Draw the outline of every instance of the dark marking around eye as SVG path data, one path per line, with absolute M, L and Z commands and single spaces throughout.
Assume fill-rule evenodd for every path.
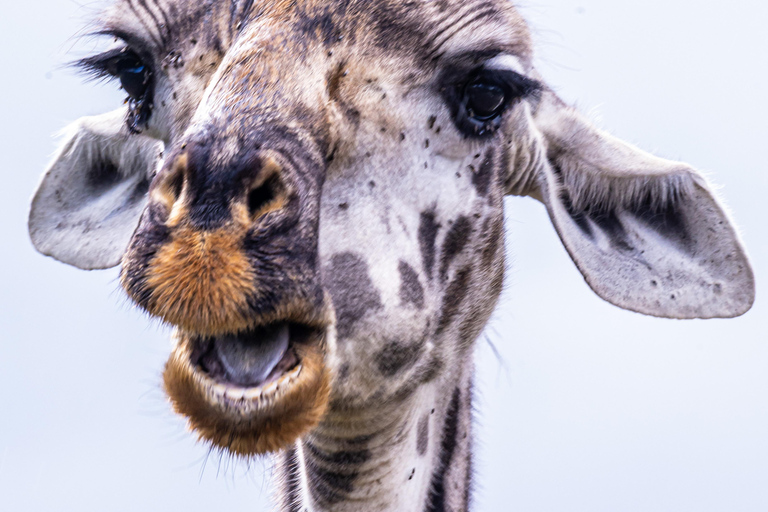
M 519 101 L 535 94 L 542 89 L 542 84 L 510 70 L 485 69 L 466 59 L 458 58 L 454 64 L 447 66 L 440 80 L 441 85 L 440 92 L 451 111 L 455 125 L 465 136 L 480 138 L 490 136 L 500 127 L 503 112 Z
M 248 209 L 251 217 L 255 219 L 257 215 L 261 213 L 264 209 L 279 197 L 284 192 L 284 187 L 277 176 L 273 175 L 262 184 L 249 192 L 247 199 Z
M 146 125 L 151 115 L 153 107 L 152 100 L 154 83 L 152 69 L 131 49 L 127 47 L 121 47 L 95 56 L 84 58 L 74 64 L 96 79 L 108 78 L 113 77 L 119 79 L 122 87 L 128 95 L 128 113 L 126 122 L 130 131 L 138 134 Z

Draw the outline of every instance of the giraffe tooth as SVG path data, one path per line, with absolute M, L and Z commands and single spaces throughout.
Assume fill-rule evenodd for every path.
M 264 390 L 264 394 L 266 395 L 270 395 L 277 391 L 278 387 L 278 382 L 276 381 L 268 385 Z
M 247 400 L 260 400 L 262 395 L 262 389 L 260 388 L 252 388 L 245 391 L 244 396 Z
M 216 383 L 218 384 L 214 384 L 213 389 L 217 395 L 225 396 L 226 395 L 227 389 L 225 385 Z
M 237 400 L 239 400 L 243 398 L 245 393 L 245 389 L 241 388 L 228 388 L 226 392 L 226 397 L 230 399 Z

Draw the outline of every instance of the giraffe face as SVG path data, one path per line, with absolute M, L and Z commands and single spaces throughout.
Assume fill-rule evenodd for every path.
M 261 2 L 229 12 L 230 6 L 214 2 L 213 11 L 179 2 L 118 3 L 105 17 L 107 29 L 122 39 L 119 48 L 85 61 L 87 68 L 117 75 L 130 98 L 125 129 L 164 141 L 164 159 L 151 179 L 147 206 L 122 258 L 121 280 L 130 297 L 146 311 L 177 327 L 176 348 L 165 370 L 165 386 L 177 410 L 188 416 L 202 437 L 244 455 L 282 448 L 318 421 L 330 401 L 360 408 L 407 399 L 418 386 L 433 381 L 466 354 L 492 310 L 502 282 L 504 170 L 517 148 L 503 137 L 521 126 L 542 85 L 530 76 L 528 33 L 516 12 L 505 2 L 485 3 L 483 11 L 461 2 L 424 2 L 407 8 L 396 2 L 378 1 L 365 3 Z
M 316 426 L 328 408 L 355 410 L 407 403 L 416 389 L 448 379 L 471 355 L 471 348 L 494 307 L 503 279 L 503 199 L 506 194 L 530 195 L 544 202 L 562 239 L 595 291 L 616 304 L 646 313 L 681 317 L 734 315 L 751 305 L 751 275 L 734 231 L 727 223 L 705 239 L 702 234 L 724 217 L 702 180 L 687 166 L 652 158 L 595 130 L 555 97 L 532 68 L 528 31 L 509 1 L 259 1 L 194 3 L 171 0 L 120 1 L 104 15 L 105 32 L 118 38 L 117 48 L 82 62 L 89 71 L 117 76 L 129 96 L 126 110 L 80 122 L 38 192 L 30 223 L 38 249 L 89 269 L 121 262 L 121 283 L 137 305 L 176 328 L 175 348 L 165 369 L 164 385 L 176 410 L 187 416 L 201 438 L 237 454 L 249 455 L 282 449 Z M 730 254 L 733 265 L 720 265 L 704 277 L 694 273 L 704 254 Z M 646 246 L 660 236 L 677 241 L 671 258 L 668 245 Z M 78 189 L 62 188 L 64 169 Z M 84 195 L 92 206 L 79 218 Z M 60 222 L 62 210 L 73 221 Z

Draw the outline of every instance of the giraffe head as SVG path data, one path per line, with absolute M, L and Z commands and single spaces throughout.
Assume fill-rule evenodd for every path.
M 175 409 L 186 416 L 201 438 L 240 455 L 279 450 L 317 426 L 328 409 L 352 411 L 405 404 L 419 387 L 448 380 L 471 356 L 471 348 L 494 307 L 503 279 L 503 198 L 507 195 L 529 196 L 543 202 L 565 247 L 593 290 L 617 306 L 651 315 L 678 318 L 730 317 L 746 312 L 754 300 L 753 275 L 736 232 L 702 176 L 685 164 L 656 158 L 597 129 L 557 97 L 532 67 L 531 43 L 525 23 L 507 0 L 475 1 L 241 1 L 119 0 L 102 16 L 102 34 L 115 37 L 114 48 L 80 62 L 90 73 L 119 79 L 128 96 L 127 105 L 115 112 L 83 119 L 71 126 L 32 203 L 30 237 L 41 252 L 86 270 L 121 265 L 121 282 L 131 299 L 150 314 L 175 327 L 175 347 L 165 369 L 164 384 Z

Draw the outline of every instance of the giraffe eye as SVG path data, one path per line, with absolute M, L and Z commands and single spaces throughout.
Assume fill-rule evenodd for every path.
M 79 60 L 75 64 L 95 79 L 112 78 L 117 78 L 128 95 L 126 102 L 128 106 L 128 112 L 126 122 L 131 132 L 139 132 L 147 125 L 153 109 L 152 99 L 154 84 L 152 68 L 134 51 L 127 47 L 122 47 L 111 50 L 101 54 Z
M 112 62 L 109 73 L 118 78 L 122 87 L 128 95 L 129 114 L 127 120 L 129 128 L 132 132 L 140 132 L 146 125 L 151 115 L 153 107 L 152 102 L 152 96 L 153 74 L 150 67 L 145 64 L 137 55 L 130 51 L 126 51 Z
M 448 68 L 442 80 L 445 85 L 440 89 L 442 94 L 452 112 L 456 126 L 465 137 L 482 138 L 490 136 L 501 127 L 504 113 L 521 100 L 535 94 L 542 88 L 541 84 L 510 69 L 482 68 L 467 71 L 465 67 Z
M 142 100 L 145 96 L 149 87 L 151 76 L 152 75 L 148 67 L 135 57 L 129 57 L 116 63 L 115 75 L 119 78 L 122 87 L 128 94 L 131 99 L 136 100 Z
M 503 89 L 499 86 L 492 83 L 481 81 L 477 81 L 468 85 L 465 92 L 465 101 L 468 117 L 482 122 L 486 122 L 498 116 L 502 113 L 506 97 Z
M 515 96 L 509 95 L 504 83 L 492 74 L 481 72 L 468 82 L 463 89 L 459 109 L 459 117 L 458 121 L 462 130 L 469 135 L 476 136 L 486 136 L 496 131 L 501 124 L 501 117 L 509 102 Z

